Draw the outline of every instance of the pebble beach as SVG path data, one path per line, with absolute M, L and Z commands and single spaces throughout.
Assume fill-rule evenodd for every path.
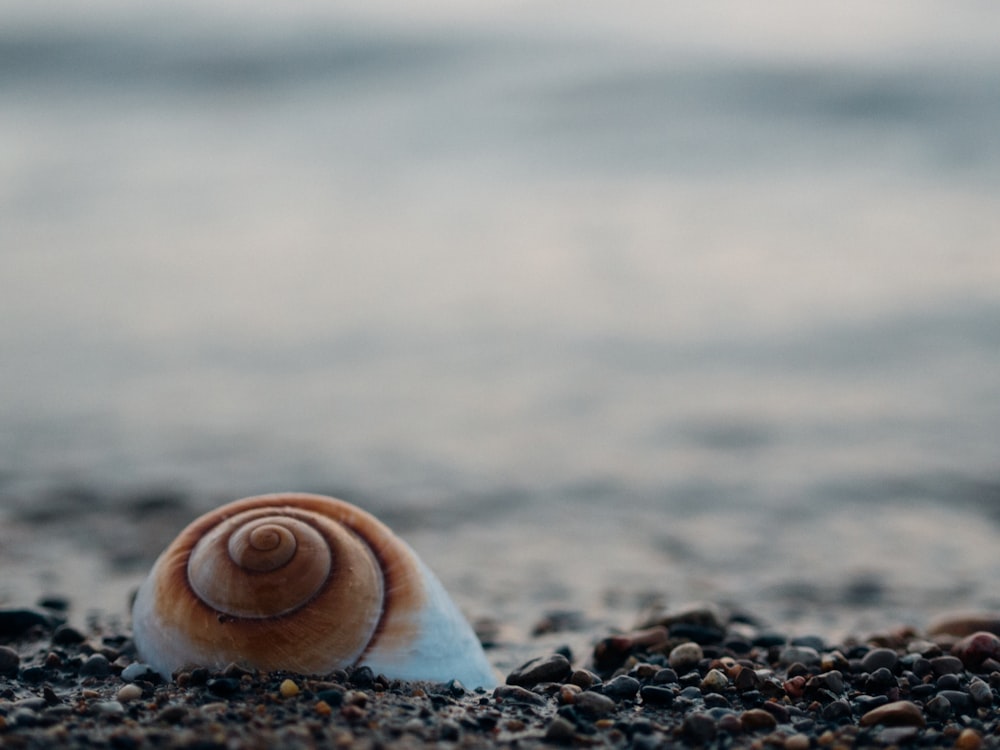
M 568 646 L 544 651 L 506 674 L 497 688 L 469 691 L 460 683 L 400 682 L 362 667 L 321 675 L 252 672 L 234 664 L 217 673 L 200 668 L 179 671 L 167 682 L 136 658 L 129 635 L 93 622 L 87 631 L 63 623 L 64 601 L 48 601 L 49 608 L 0 610 L 0 746 L 12 748 L 86 747 L 219 749 L 336 747 L 403 748 L 428 746 L 501 748 L 556 746 L 611 748 L 699 747 L 712 748 L 754 748 L 953 747 L 965 750 L 1000 747 L 1000 613 L 960 614 L 939 618 L 926 634 L 905 626 L 838 643 L 761 628 L 750 614 L 705 604 L 659 614 L 634 631 L 588 634 L 595 640 L 591 652 L 575 654 Z M 544 628 L 549 634 L 560 625 L 547 620 Z

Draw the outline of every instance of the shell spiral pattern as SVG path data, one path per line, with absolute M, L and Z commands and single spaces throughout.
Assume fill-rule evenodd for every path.
M 283 670 L 320 675 L 361 663 L 392 678 L 445 681 L 456 678 L 471 687 L 495 685 L 495 676 L 475 635 L 438 580 L 409 547 L 373 516 L 346 502 L 318 495 L 287 493 L 246 498 L 221 507 L 193 521 L 159 557 L 137 594 L 133 609 L 133 634 L 139 657 L 166 677 L 181 667 L 193 665 L 221 668 L 232 662 L 263 671 Z

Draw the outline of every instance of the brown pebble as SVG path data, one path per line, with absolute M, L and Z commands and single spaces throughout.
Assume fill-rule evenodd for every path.
M 984 631 L 978 631 L 963 638 L 952 647 L 951 654 L 960 659 L 967 669 L 976 670 L 982 665 L 985 660 L 1000 658 L 1000 637 L 990 632 Z
M 921 709 L 914 703 L 907 701 L 897 701 L 873 708 L 862 716 L 859 723 L 864 727 L 880 724 L 887 726 L 924 726 L 925 722 Z
M 603 716 L 614 711 L 616 705 L 614 700 L 604 695 L 590 691 L 579 693 L 575 700 L 575 705 L 584 713 L 593 717 L 598 716 Z
M 932 621 L 927 630 L 928 634 L 933 635 L 945 634 L 962 637 L 970 635 L 978 631 L 985 631 L 1000 635 L 1000 612 L 972 612 L 970 613 L 954 613 L 942 616 Z
M 767 730 L 771 730 L 777 726 L 777 719 L 770 713 L 762 709 L 754 708 L 743 712 L 740 717 L 740 722 L 745 731 L 753 731 L 762 729 Z
M 679 645 L 672 649 L 669 655 L 668 660 L 670 667 L 676 670 L 678 674 L 682 674 L 696 667 L 703 657 L 703 650 L 699 644 L 692 642 L 687 642 Z
M 583 690 L 578 686 L 573 684 L 567 684 L 560 687 L 559 698 L 561 704 L 571 704 L 575 703 L 576 698 Z
M 314 711 L 315 709 L 316 713 L 322 716 L 327 716 L 331 715 L 332 711 L 331 706 L 325 701 L 321 700 L 315 704 Z
M 809 750 L 810 746 L 810 739 L 806 734 L 798 733 L 786 738 L 784 742 L 784 750 Z
M 975 730 L 970 728 L 966 728 L 961 731 L 955 743 L 955 747 L 959 750 L 978 750 L 982 747 L 983 741 L 982 736 Z

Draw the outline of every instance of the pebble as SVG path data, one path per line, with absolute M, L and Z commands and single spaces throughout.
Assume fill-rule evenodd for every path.
M 20 665 L 20 658 L 18 652 L 11 648 L 6 646 L 0 646 L 0 675 L 7 676 L 16 676 Z
M 675 647 L 671 650 L 668 658 L 668 662 L 671 668 L 675 670 L 678 674 L 682 674 L 696 667 L 699 662 L 704 658 L 704 653 L 702 648 L 699 644 L 691 642 L 686 642 Z
M 708 743 L 715 739 L 717 732 L 716 722 L 709 715 L 699 712 L 688 713 L 683 720 L 681 728 L 682 734 L 687 738 L 698 743 Z
M 727 675 L 718 669 L 711 669 L 706 675 L 704 679 L 701 681 L 700 688 L 703 692 L 709 692 L 720 693 L 726 689 L 730 683 Z
M 991 632 L 1000 635 L 1000 612 L 980 612 L 978 613 L 969 613 L 947 614 L 932 621 L 927 628 L 927 634 L 932 635 L 947 634 L 960 637 L 964 637 L 979 631 Z
M 638 680 L 627 675 L 619 675 L 603 685 L 602 690 L 604 695 L 616 701 L 619 701 L 632 698 L 639 692 L 640 684 Z
M 740 717 L 740 724 L 746 731 L 767 730 L 774 729 L 777 725 L 777 721 L 775 717 L 767 711 L 762 709 L 754 708 L 743 712 Z
M 969 728 L 965 728 L 960 733 L 955 743 L 956 750 L 979 750 L 983 744 L 983 738 L 976 730 Z
M 133 682 L 141 680 L 149 682 L 160 682 L 160 675 L 147 664 L 138 662 L 129 665 L 123 669 L 120 676 L 125 682 Z
M 909 701 L 896 701 L 873 709 L 864 714 L 859 721 L 861 726 L 873 726 L 879 724 L 887 726 L 924 726 L 925 722 L 922 712 L 917 705 Z
M 545 730 L 544 739 L 549 742 L 560 744 L 571 744 L 575 739 L 576 732 L 575 727 L 570 721 L 560 716 L 555 716 L 549 723 Z
M 568 659 L 561 654 L 553 654 L 548 656 L 532 659 L 510 673 L 505 680 L 507 684 L 529 688 L 540 683 L 551 682 L 561 682 L 571 675 L 572 668 Z
M 585 691 L 576 696 L 574 705 L 585 714 L 594 717 L 600 717 L 608 714 L 615 710 L 616 706 L 615 701 L 605 695 L 600 694 L 592 691 Z
M 290 679 L 284 679 L 279 686 L 279 693 L 284 698 L 290 698 L 298 695 L 300 691 L 298 684 L 294 681 Z
M 796 663 L 800 663 L 806 666 L 820 665 L 820 654 L 816 649 L 809 646 L 801 646 L 791 645 L 782 649 L 780 656 L 780 664 L 787 666 Z
M 55 621 L 50 615 L 30 609 L 11 609 L 9 610 L 0 610 L 0 637 L 9 638 L 16 638 L 23 635 L 33 628 L 37 627 L 48 629 L 54 625 Z
M 990 632 L 978 631 L 963 638 L 952 647 L 951 654 L 960 659 L 967 669 L 976 670 L 988 659 L 1000 659 L 1000 637 Z
M 946 674 L 957 674 L 961 672 L 963 668 L 963 664 L 961 660 L 954 656 L 946 655 L 930 659 L 931 667 L 934 674 L 939 676 Z
M 81 676 L 101 678 L 106 677 L 111 673 L 110 663 L 105 655 L 98 653 L 94 653 L 81 666 L 79 672 Z
M 542 696 L 527 689 L 520 686 L 510 685 L 498 686 L 494 691 L 494 698 L 504 702 L 522 703 L 526 704 L 542 706 L 547 705 L 547 700 Z
M 887 648 L 874 648 L 867 653 L 861 660 L 861 665 L 865 671 L 870 673 L 882 668 L 893 670 L 898 662 L 898 657 L 895 650 Z
M 647 685 L 640 688 L 640 696 L 644 703 L 660 706 L 670 706 L 674 700 L 674 692 L 669 688 L 656 685 Z
M 137 700 L 142 697 L 143 692 L 141 688 L 137 685 L 131 683 L 123 686 L 119 689 L 116 695 L 116 699 L 122 703 L 126 703 L 130 701 Z
M 68 625 L 62 625 L 57 627 L 52 636 L 52 643 L 56 645 L 73 645 L 83 643 L 86 639 L 85 635 L 77 629 Z

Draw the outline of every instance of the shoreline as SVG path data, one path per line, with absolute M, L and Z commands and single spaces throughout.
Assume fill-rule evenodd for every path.
M 1000 748 L 1000 617 L 957 615 L 939 620 L 925 632 L 904 626 L 833 644 L 813 635 L 792 636 L 756 623 L 751 616 L 705 605 L 660 613 L 628 633 L 588 632 L 593 649 L 585 654 L 539 644 L 535 657 L 503 675 L 497 689 L 469 691 L 456 681 L 441 684 L 392 680 L 362 667 L 321 676 L 251 672 L 232 664 L 220 672 L 197 669 L 180 672 L 168 683 L 136 661 L 128 631 L 120 626 L 95 621 L 87 632 L 63 623 L 57 609 L 0 610 L 0 742 L 4 747 L 225 748 L 348 746 L 401 748 L 444 744 L 456 747 L 531 747 L 552 745 L 650 748 L 679 742 L 682 746 L 802 750 L 819 747 L 898 746 Z M 546 638 L 573 624 L 553 621 Z

